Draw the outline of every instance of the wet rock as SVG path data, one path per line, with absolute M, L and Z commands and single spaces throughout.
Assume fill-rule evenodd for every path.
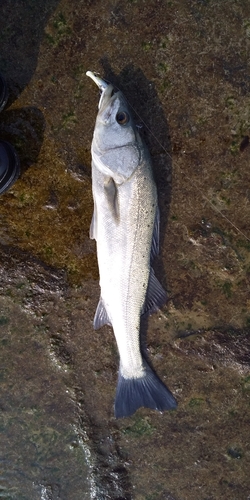
M 216 366 L 226 366 L 234 368 L 242 374 L 247 374 L 250 369 L 250 331 L 248 328 L 244 329 L 236 329 L 228 327 L 229 328 L 219 328 L 211 330 L 196 332 L 179 332 L 179 338 L 175 343 L 177 348 L 186 355 L 202 359 L 204 363 Z

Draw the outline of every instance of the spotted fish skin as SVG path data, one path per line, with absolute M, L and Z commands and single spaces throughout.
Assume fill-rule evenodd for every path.
M 114 92 L 114 87 L 89 71 L 87 75 L 92 78 L 101 90 L 101 94 L 92 143 L 92 187 L 94 203 L 94 211 L 90 231 L 90 237 L 96 240 L 101 293 L 94 320 L 94 328 L 98 329 L 105 324 L 110 324 L 113 328 L 120 356 L 120 364 L 115 403 L 115 417 L 131 416 L 139 407 L 144 406 L 162 411 L 175 408 L 177 403 L 171 393 L 151 369 L 143 357 L 140 348 L 140 323 L 142 314 L 153 312 L 166 301 L 166 294 L 154 274 L 151 264 L 159 249 L 159 216 L 156 187 L 153 177 L 150 155 L 135 126 L 128 106 L 121 92 Z

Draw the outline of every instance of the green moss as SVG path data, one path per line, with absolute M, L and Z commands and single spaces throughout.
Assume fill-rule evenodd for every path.
M 163 62 L 161 62 L 158 64 L 158 68 L 160 72 L 165 73 L 168 71 L 169 71 L 169 65 Z
M 146 495 L 145 500 L 158 500 L 162 499 L 162 496 L 158 496 L 160 495 L 158 493 L 154 493 L 152 494 Z
M 243 378 L 241 382 L 243 392 L 244 391 L 250 391 L 250 375 L 249 375 L 244 378 Z
M 9 323 L 9 319 L 5 316 L 0 316 L 0 326 L 3 326 Z
M 79 84 L 75 90 L 74 93 L 74 97 L 77 99 L 81 99 L 83 96 L 83 90 L 85 89 L 85 85 L 83 83 L 79 83 Z
M 149 40 L 149 42 L 142 42 L 142 47 L 145 52 L 147 52 L 152 49 L 152 44 Z
M 232 296 L 232 283 L 228 281 L 224 282 L 221 286 L 222 290 L 224 294 L 227 298 L 231 298 Z
M 156 429 L 151 423 L 148 417 L 143 418 L 139 417 L 135 417 L 135 420 L 136 419 L 132 425 L 125 428 L 122 432 L 126 435 L 130 435 L 133 437 L 140 437 L 144 435 L 151 435 Z
M 56 47 L 62 39 L 68 36 L 72 33 L 72 31 L 68 24 L 66 19 L 62 12 L 60 12 L 54 20 L 52 26 L 48 26 L 48 30 L 45 34 L 46 39 L 48 43 L 54 47 Z
M 204 399 L 202 398 L 192 398 L 189 402 L 189 407 L 194 408 L 198 408 L 202 406 L 204 402 Z
M 74 111 L 69 111 L 69 112 L 63 115 L 62 118 L 62 127 L 63 129 L 67 129 L 72 128 L 72 127 L 77 121 L 76 116 Z
M 19 198 L 19 206 L 22 207 L 26 206 L 33 205 L 35 200 L 35 196 L 32 194 L 24 193 L 20 193 Z
M 240 248 L 243 248 L 249 251 L 250 251 L 250 241 L 246 239 L 238 239 L 236 242 L 236 246 Z
M 238 412 L 234 409 L 230 410 L 229 409 L 228 415 L 229 413 L 229 416 L 233 418 L 237 416 L 238 414 Z
M 238 140 L 234 140 L 234 142 L 233 140 L 230 146 L 230 151 L 232 155 L 234 155 L 239 154 L 240 150 L 239 145 L 240 147 L 239 142 Z
M 86 71 L 85 66 L 81 63 L 79 64 L 73 68 L 73 73 L 75 78 L 78 78 L 83 76 L 84 74 L 85 76 Z
M 250 19 L 246 20 L 243 22 L 243 26 L 245 30 L 247 38 L 250 38 L 250 20 L 248 20 Z
M 0 373 L 0 383 L 4 381 L 5 379 L 6 371 L 8 371 L 4 369 L 3 371 L 1 368 Z M 4 345 L 3 343 L 0 344 Z
M 221 196 L 221 200 L 228 206 L 231 204 L 231 200 L 228 198 L 224 196 Z
M 58 80 L 53 74 L 50 81 L 54 84 L 57 84 L 58 82 Z
M 56 44 L 56 40 L 53 36 L 48 33 L 45 33 L 45 37 L 47 41 L 50 45 L 55 46 Z
M 227 108 L 233 109 L 235 105 L 235 100 L 234 96 L 228 96 L 225 101 L 225 104 Z
M 249 329 L 250 327 L 250 317 L 247 317 L 246 320 L 246 325 Z
M 201 304 L 204 306 L 208 305 L 207 304 L 207 300 L 201 300 Z
M 162 81 L 160 88 L 160 91 L 163 92 L 168 88 L 170 88 L 172 86 L 172 82 L 169 80 L 165 78 Z
M 18 290 L 22 290 L 21 289 L 25 288 L 26 284 L 23 282 L 21 282 L 17 284 L 16 287 Z
M 46 244 L 43 248 L 44 255 L 47 257 L 51 257 L 52 256 L 54 252 L 52 246 L 47 245 Z
M 54 27 L 57 31 L 60 34 L 64 33 L 66 29 L 68 32 L 67 24 L 66 20 L 62 12 L 60 12 L 57 17 L 54 21 L 53 25 Z M 71 31 L 72 30 L 68 31 L 71 32 Z
M 206 117 L 202 115 L 198 115 L 197 118 L 196 122 L 197 126 L 201 126 L 205 125 L 208 121 L 207 117 Z

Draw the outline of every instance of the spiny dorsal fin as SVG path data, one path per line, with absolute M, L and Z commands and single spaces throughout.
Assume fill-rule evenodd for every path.
M 151 250 L 150 261 L 152 265 L 155 256 L 159 254 L 159 243 L 160 223 L 160 214 L 158 206 L 157 208 L 156 215 L 154 225 L 153 235 L 152 240 Z

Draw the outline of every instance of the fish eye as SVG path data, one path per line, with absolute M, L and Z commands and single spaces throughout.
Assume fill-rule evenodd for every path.
M 124 112 L 125 111 L 121 111 L 117 113 L 116 118 L 117 123 L 121 125 L 125 125 L 129 120 L 129 116 L 128 113 Z

